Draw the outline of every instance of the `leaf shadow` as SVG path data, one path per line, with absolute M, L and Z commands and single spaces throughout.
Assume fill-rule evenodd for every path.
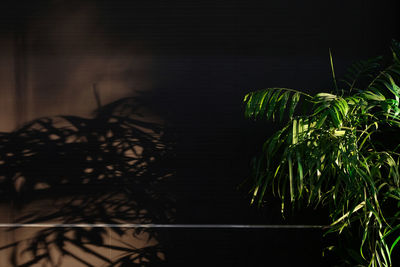
M 0 194 L 2 202 L 12 203 L 19 216 L 15 218 L 15 223 L 100 224 L 141 223 L 171 223 L 174 219 L 174 198 L 166 188 L 166 181 L 175 174 L 170 163 L 173 156 L 173 143 L 168 136 L 166 129 L 160 124 L 146 121 L 139 113 L 139 98 L 130 97 L 121 99 L 99 108 L 91 119 L 75 116 L 63 116 L 39 118 L 12 132 L 0 134 Z M 87 260 L 88 255 L 105 266 L 159 266 L 165 259 L 160 233 L 152 228 L 142 228 L 130 229 L 118 227 L 44 227 L 17 241 L 0 248 L 12 250 L 10 260 L 12 266 L 31 266 L 37 264 L 48 264 L 48 266 L 61 266 L 63 260 L 66 256 L 86 266 L 96 266 Z M 137 239 L 142 239 L 143 247 L 135 247 L 131 243 L 123 241 L 126 236 Z M 113 250 L 113 257 L 109 257 L 104 254 L 104 249 Z M 111 236 L 119 240 L 118 246 L 111 242 Z M 8 231 L 16 232 L 22 230 L 14 226 Z

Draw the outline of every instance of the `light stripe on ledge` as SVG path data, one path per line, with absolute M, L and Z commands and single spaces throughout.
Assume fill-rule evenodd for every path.
M 39 224 L 19 223 L 0 223 L 0 228 L 64 228 L 83 228 L 87 227 L 104 228 L 177 228 L 200 229 L 220 229 L 218 228 L 227 229 L 318 229 L 327 228 L 330 226 L 316 225 L 258 225 L 236 224 L 131 224 L 127 223 L 123 224 L 106 224 L 102 223 L 92 224 L 81 223 L 75 224 L 68 224 L 46 223 Z

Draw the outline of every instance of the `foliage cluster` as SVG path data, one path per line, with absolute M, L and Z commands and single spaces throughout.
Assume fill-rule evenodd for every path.
M 282 199 L 282 211 L 288 203 L 304 205 L 325 206 L 329 210 L 331 223 L 328 232 L 344 233 L 350 228 L 359 230 L 359 252 L 349 248 L 349 258 L 348 263 L 356 261 L 360 266 L 391 266 L 391 255 L 400 238 L 400 223 L 399 219 L 400 193 L 399 153 L 398 138 L 400 122 L 400 43 L 392 41 L 392 58 L 378 57 L 352 64 L 343 80 L 337 81 L 334 72 L 332 56 L 330 57 L 335 89 L 331 92 L 322 92 L 312 95 L 296 90 L 285 88 L 271 88 L 248 93 L 244 98 L 246 118 L 280 121 L 282 127 L 264 142 L 262 152 L 252 162 L 253 179 L 252 202 L 261 204 L 269 188 Z

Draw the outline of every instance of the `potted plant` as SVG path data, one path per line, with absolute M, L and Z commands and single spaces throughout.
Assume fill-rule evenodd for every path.
M 356 251 L 349 247 L 347 263 L 362 266 L 392 266 L 391 255 L 400 238 L 399 208 L 400 204 L 399 144 L 400 124 L 400 44 L 393 40 L 391 59 L 380 57 L 358 62 L 351 66 L 344 80 L 336 81 L 331 53 L 330 58 L 335 89 L 331 92 L 322 92 L 312 95 L 296 90 L 285 88 L 271 88 L 248 93 L 244 98 L 246 118 L 279 121 L 283 126 L 264 142 L 260 154 L 252 160 L 252 203 L 261 204 L 267 193 L 271 191 L 280 197 L 283 211 L 287 205 L 312 206 L 323 206 L 329 210 L 330 224 L 325 233 L 349 234 L 358 237 L 358 247 Z

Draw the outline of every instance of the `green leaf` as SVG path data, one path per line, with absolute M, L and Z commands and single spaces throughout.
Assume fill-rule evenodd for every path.
M 367 100 L 384 101 L 385 99 L 384 95 L 379 92 L 376 93 L 368 90 L 369 91 L 364 91 L 362 94 L 362 96 L 366 98 Z
M 280 94 L 282 90 L 280 89 L 279 89 L 275 91 L 271 97 L 269 102 L 268 105 L 266 116 L 266 119 L 270 119 L 273 118 L 273 114 L 275 113 L 275 106 L 277 105 L 277 101 Z
M 321 101 L 327 102 L 331 101 L 337 98 L 337 96 L 333 94 L 327 93 L 321 92 L 323 93 L 319 93 L 315 95 L 315 98 L 318 99 L 323 100 Z
M 318 119 L 315 126 L 316 129 L 320 129 L 324 123 L 327 118 L 330 111 L 328 110 L 324 112 Z
M 271 90 L 264 90 L 259 92 L 259 95 L 258 106 L 254 108 L 256 109 L 255 115 L 254 117 L 256 118 L 263 117 L 265 113 L 266 106 L 268 105 L 269 98 L 272 92 Z
M 341 120 L 338 112 L 337 109 L 333 108 L 331 108 L 330 110 L 329 108 L 329 113 L 333 123 L 336 128 L 340 127 L 341 125 Z
M 332 75 L 334 83 L 334 85 L 337 92 L 338 90 L 337 82 L 336 80 L 335 73 L 334 69 L 333 60 L 332 54 L 330 48 L 329 51 L 330 63 L 331 67 Z
M 299 184 L 299 197 L 301 197 L 303 189 L 303 178 L 304 180 L 303 171 L 303 167 L 302 167 L 300 154 L 297 150 L 297 158 L 298 168 Z
M 400 240 L 400 236 L 399 235 L 393 243 L 390 249 L 390 255 L 391 255 L 394 248 Z
M 281 97 L 280 103 L 280 107 L 279 112 L 280 122 L 282 122 L 284 115 L 284 111 L 286 110 L 286 106 L 288 101 L 290 92 L 284 92 Z
M 295 109 L 298 103 L 300 98 L 300 94 L 297 92 L 293 94 L 292 97 L 289 110 L 289 118 L 292 119 Z
M 298 120 L 294 119 L 293 118 L 292 124 L 293 122 L 292 129 L 292 144 L 295 145 L 297 143 L 298 139 Z
M 288 155 L 288 163 L 289 175 L 290 191 L 290 196 L 291 202 L 293 202 L 295 198 L 294 193 L 293 176 L 293 168 L 292 159 L 290 155 Z

